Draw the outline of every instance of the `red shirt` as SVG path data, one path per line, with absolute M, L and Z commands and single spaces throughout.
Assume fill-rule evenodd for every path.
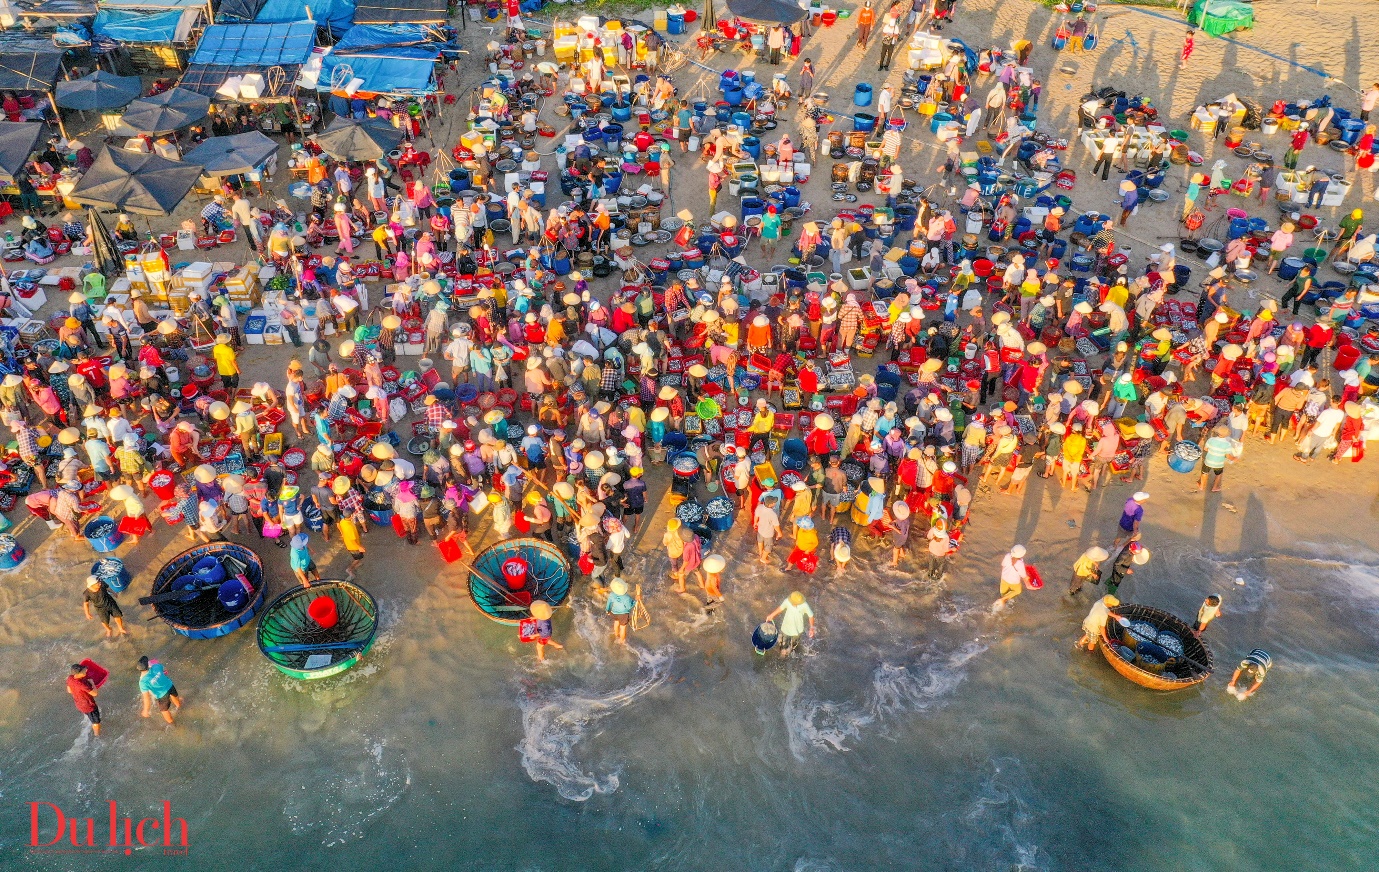
M 1321 324 L 1314 324 L 1306 329 L 1306 339 L 1307 343 L 1310 348 L 1322 348 L 1329 344 L 1333 336 L 1333 329 L 1329 326 Z
M 75 676 L 69 676 L 66 683 L 68 692 L 73 696 L 75 705 L 78 711 L 84 713 L 90 713 L 97 709 L 94 693 L 94 683 L 88 678 L 79 678 Z

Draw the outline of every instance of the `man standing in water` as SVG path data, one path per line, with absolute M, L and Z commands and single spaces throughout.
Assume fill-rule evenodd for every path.
M 801 591 L 793 591 L 765 620 L 770 621 L 783 614 L 780 626 L 780 649 L 782 658 L 788 656 L 798 644 L 805 631 L 805 620 L 808 619 L 808 636 L 813 639 L 815 632 L 815 616 Z
M 770 495 L 762 498 L 760 505 L 756 509 L 753 521 L 757 536 L 757 549 L 760 562 L 764 565 L 770 565 L 770 555 L 774 542 L 782 537 L 779 517 L 774 507 L 776 499 Z
M 159 661 L 151 660 L 146 656 L 141 656 L 137 662 L 140 674 L 139 687 L 142 704 L 141 716 L 146 718 L 150 716 L 150 705 L 155 701 L 163 719 L 170 725 L 174 723 L 173 714 L 181 709 L 181 700 L 174 683 L 164 670 Z
M 1000 586 L 1000 598 L 995 604 L 997 608 L 1003 607 L 1017 596 L 1022 593 L 1024 583 L 1028 576 L 1028 572 L 1023 559 L 1026 553 L 1024 545 L 1015 544 L 1001 562 Z
M 99 736 L 101 723 L 101 714 L 95 699 L 98 692 L 94 681 L 88 677 L 87 668 L 81 664 L 73 664 L 70 668 L 70 673 L 66 683 L 68 691 L 73 697 L 76 708 L 90 720 L 93 736 Z

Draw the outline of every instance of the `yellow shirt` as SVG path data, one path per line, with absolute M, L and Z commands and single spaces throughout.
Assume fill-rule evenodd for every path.
M 759 434 L 766 434 L 772 431 L 774 424 L 774 413 L 769 410 L 763 413 L 759 412 L 754 415 L 752 422 L 749 428 L 749 432 Z
M 233 376 L 239 373 L 235 351 L 227 344 L 216 344 L 213 350 L 213 355 L 216 362 L 218 373 L 223 376 Z
M 1128 301 L 1128 287 L 1124 285 L 1115 285 L 1110 288 L 1106 297 L 1106 302 L 1111 302 L 1124 310 Z
M 364 552 L 358 529 L 352 518 L 344 517 L 338 523 L 338 528 L 340 533 L 342 545 L 350 552 Z

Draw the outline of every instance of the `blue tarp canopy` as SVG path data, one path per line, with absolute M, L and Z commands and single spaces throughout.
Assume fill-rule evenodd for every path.
M 443 23 L 448 19 L 447 0 L 356 0 L 354 20 L 357 24 L 427 23 Z
M 396 94 L 426 94 L 436 90 L 431 74 L 443 43 L 430 41 L 428 29 L 418 25 L 398 24 L 394 25 L 355 25 L 323 60 L 318 88 L 322 90 L 342 90 L 351 79 L 358 78 L 364 80 L 358 90 L 373 93 Z
M 300 21 L 308 18 L 307 10 L 310 10 L 310 17 L 320 25 L 327 25 L 332 32 L 338 34 L 343 33 L 351 27 L 355 10 L 354 0 L 266 0 L 254 20 L 261 23 L 275 23 Z
M 93 28 L 94 34 L 125 43 L 150 43 L 173 42 L 176 38 L 178 27 L 184 13 L 183 9 L 175 8 L 154 12 L 139 12 L 130 10 L 102 8 L 96 14 Z
M 283 24 L 224 24 L 208 27 L 179 83 L 181 87 L 214 98 L 220 86 L 231 77 L 254 73 L 265 74 L 269 91 L 263 96 L 270 101 L 288 97 L 302 65 L 310 58 L 316 42 L 316 26 L 310 20 Z M 273 68 L 282 69 L 281 77 Z
M 190 63 L 198 64 L 252 68 L 274 66 L 300 66 L 308 60 L 316 42 L 316 25 L 309 20 L 278 24 L 226 24 L 209 26 L 203 33 Z

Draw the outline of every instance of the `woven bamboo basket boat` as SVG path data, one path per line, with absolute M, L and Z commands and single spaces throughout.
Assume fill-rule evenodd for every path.
M 1153 625 L 1156 640 L 1149 640 L 1147 634 L 1137 636 L 1124 629 L 1117 621 L 1109 620 L 1103 629 L 1099 647 L 1108 663 L 1123 677 L 1140 686 L 1155 690 L 1172 691 L 1192 687 L 1205 681 L 1214 671 L 1214 660 L 1210 649 L 1199 640 L 1186 622 L 1166 611 L 1145 605 L 1125 604 L 1111 610 L 1112 617 L 1121 617 L 1134 624 Z M 1171 652 L 1174 656 L 1161 660 L 1131 646 L 1128 642 L 1135 642 L 1142 649 L 1147 641 L 1161 648 L 1156 639 L 1163 638 L 1170 643 L 1174 636 L 1182 646 L 1182 652 Z M 1123 652 L 1132 651 L 1134 660 L 1127 659 Z

